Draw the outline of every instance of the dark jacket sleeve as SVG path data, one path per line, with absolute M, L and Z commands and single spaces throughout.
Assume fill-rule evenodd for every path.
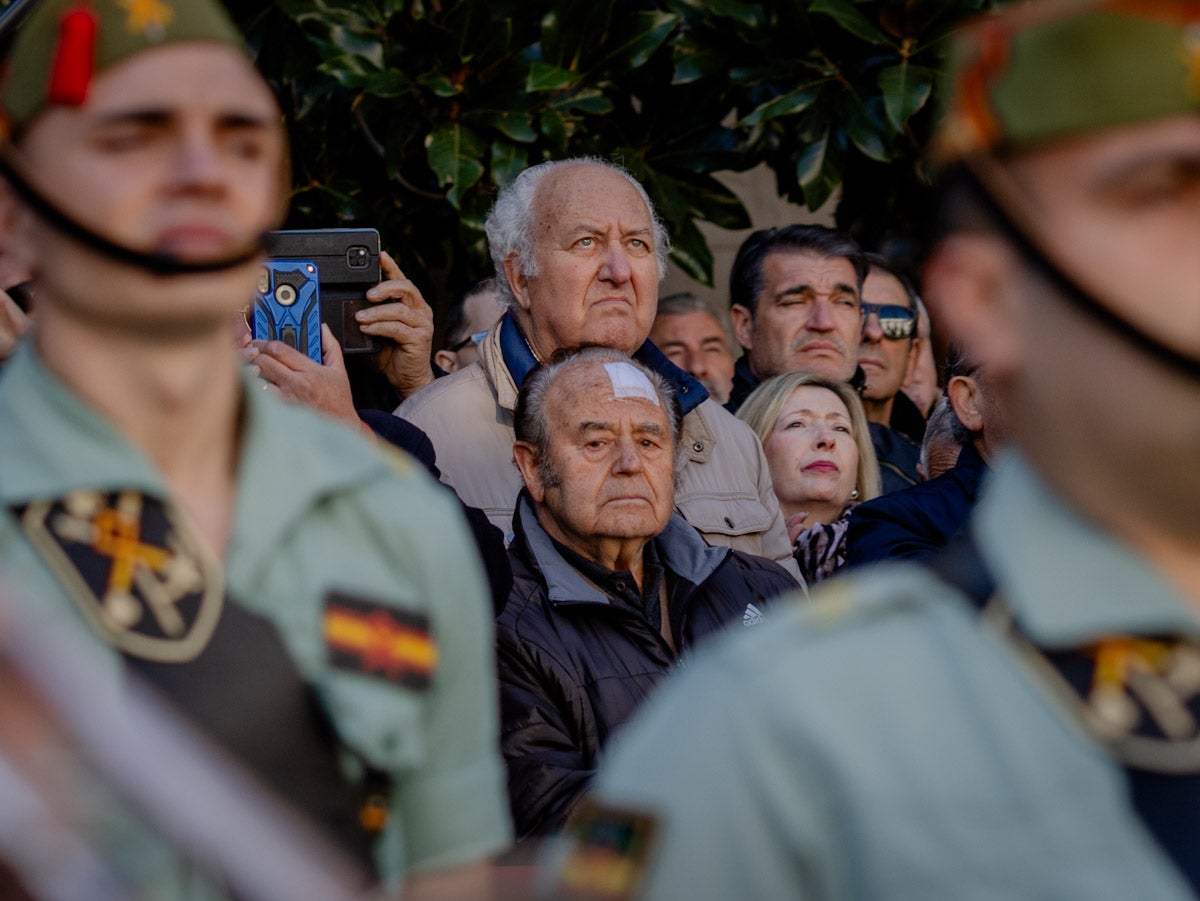
M 880 497 L 859 505 L 851 515 L 847 538 L 847 567 L 886 559 L 928 560 L 964 529 L 975 504 L 981 482 L 987 471 L 987 466 L 974 447 L 968 445 L 961 451 L 957 465 L 936 478 L 907 490 Z
M 571 720 L 568 684 L 554 672 L 558 668 L 542 648 L 520 640 L 510 632 L 501 629 L 498 633 L 497 662 L 500 686 L 501 744 L 506 763 L 510 804 L 518 838 L 555 831 L 564 824 L 594 773 L 595 762 L 584 751 L 579 729 Z
M 922 560 L 933 556 L 944 543 L 944 537 L 936 529 L 922 528 L 926 525 L 924 513 L 914 505 L 897 501 L 896 495 L 887 495 L 862 504 L 851 513 L 846 541 L 846 566 L 850 567 L 890 559 Z

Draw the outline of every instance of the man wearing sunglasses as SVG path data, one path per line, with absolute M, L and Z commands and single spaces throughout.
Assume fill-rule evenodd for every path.
M 922 346 L 917 333 L 917 309 L 915 288 L 883 255 L 870 253 L 865 256 L 870 267 L 862 289 L 863 328 L 858 353 L 858 364 L 866 377 L 862 397 L 869 421 L 889 427 L 915 442 L 919 442 L 924 432 L 924 418 L 900 388 L 915 365 Z

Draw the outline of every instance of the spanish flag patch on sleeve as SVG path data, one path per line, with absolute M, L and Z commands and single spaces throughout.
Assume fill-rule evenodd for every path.
M 322 620 L 322 627 L 330 665 L 337 669 L 378 677 L 414 690 L 424 690 L 429 687 L 437 664 L 437 646 L 431 634 L 427 616 L 332 591 L 326 596 Z

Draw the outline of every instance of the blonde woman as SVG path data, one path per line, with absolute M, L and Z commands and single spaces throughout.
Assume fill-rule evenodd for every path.
M 849 385 L 808 372 L 790 372 L 764 381 L 748 398 L 736 414 L 757 432 L 767 457 L 775 491 L 794 542 L 794 555 L 805 578 L 810 584 L 828 577 L 845 563 L 845 538 L 849 513 L 859 502 L 879 496 L 880 479 L 867 421 L 860 398 Z

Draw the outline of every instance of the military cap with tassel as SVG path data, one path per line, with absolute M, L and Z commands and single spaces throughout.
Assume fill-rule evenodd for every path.
M 19 129 L 50 104 L 77 105 L 84 103 L 93 76 L 138 53 L 175 42 L 213 41 L 245 49 L 243 40 L 220 3 L 209 0 L 40 0 L 19 29 L 5 65 L 5 76 L 0 97 L 10 127 Z
M 1052 0 L 1045 2 L 1015 4 L 964 29 L 955 37 L 948 74 L 948 108 L 933 148 L 935 158 L 946 163 L 982 152 L 1002 152 L 1158 118 L 1200 111 L 1200 3 L 1195 0 Z

